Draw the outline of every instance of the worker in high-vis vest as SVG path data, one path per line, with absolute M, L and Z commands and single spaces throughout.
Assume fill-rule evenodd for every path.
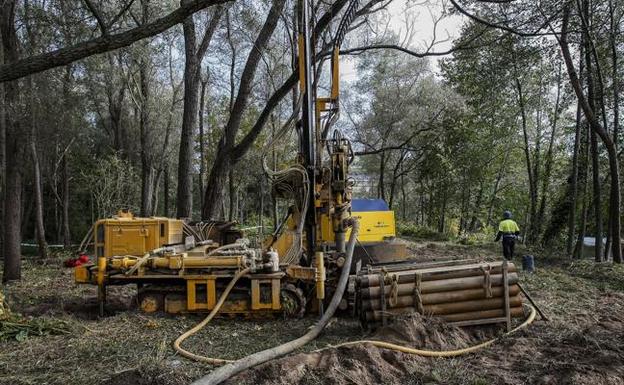
M 515 240 L 519 237 L 520 231 L 518 224 L 512 219 L 512 213 L 506 209 L 503 214 L 503 220 L 499 224 L 499 229 L 495 241 L 498 242 L 502 237 L 502 242 L 503 254 L 505 259 L 510 260 L 513 258 L 514 252 Z

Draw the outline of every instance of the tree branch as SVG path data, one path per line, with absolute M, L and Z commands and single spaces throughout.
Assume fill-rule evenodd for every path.
M 223 7 L 217 7 L 210 21 L 207 25 L 205 30 L 204 35 L 197 50 L 197 56 L 200 63 L 205 55 L 207 49 L 211 41 L 213 35 L 218 26 L 223 13 Z
M 503 25 L 488 21 L 476 15 L 469 12 L 464 8 L 459 5 L 455 0 L 449 0 L 458 12 L 479 23 L 485 25 L 489 27 L 498 29 L 503 30 L 518 36 L 527 37 L 545 36 L 552 35 L 556 35 L 556 32 L 539 32 L 543 29 L 560 13 L 560 10 L 555 13 L 556 14 L 549 18 L 533 32 L 528 32 L 520 31 L 516 29 Z
M 90 56 L 128 46 L 139 40 L 156 35 L 183 21 L 187 17 L 198 11 L 214 5 L 225 3 L 232 0 L 195 0 L 182 3 L 175 11 L 152 22 L 117 34 L 104 36 L 76 44 L 72 46 L 18 60 L 12 63 L 0 66 L 0 82 L 10 81 L 53 68 L 59 67 Z
M 96 20 L 101 31 L 102 35 L 108 35 L 108 30 L 107 25 L 102 15 L 97 7 L 93 4 L 91 0 L 84 0 L 84 2 L 90 12 L 92 13 Z

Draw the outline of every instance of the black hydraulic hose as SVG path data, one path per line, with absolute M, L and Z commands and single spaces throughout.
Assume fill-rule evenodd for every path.
M 218 368 L 209 374 L 195 381 L 190 385 L 216 385 L 247 369 L 288 354 L 313 340 L 317 337 L 332 318 L 342 298 L 347 285 L 356 241 L 359 231 L 359 223 L 355 218 L 351 218 L 352 229 L 346 249 L 346 259 L 340 275 L 336 289 L 331 301 L 324 314 L 316 325 L 307 333 L 299 338 L 281 345 L 262 351 L 253 354 Z

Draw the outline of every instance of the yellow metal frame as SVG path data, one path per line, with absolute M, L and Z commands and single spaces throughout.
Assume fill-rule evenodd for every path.
M 186 280 L 187 286 L 187 311 L 206 310 L 212 310 L 216 304 L 216 291 L 215 278 L 217 278 L 213 276 L 205 279 L 190 279 Z M 196 294 L 197 292 L 197 285 L 206 285 L 206 303 L 197 302 Z
M 273 278 L 269 279 L 251 279 L 251 310 L 277 310 L 281 309 L 280 294 L 281 280 L 278 278 Z M 261 284 L 271 284 L 271 302 L 261 302 Z

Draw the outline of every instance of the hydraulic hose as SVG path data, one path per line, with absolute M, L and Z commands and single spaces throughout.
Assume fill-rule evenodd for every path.
M 461 349 L 445 351 L 423 350 L 381 341 L 373 340 L 364 340 L 352 341 L 326 347 L 326 348 L 316 350 L 313 352 L 319 352 L 327 349 L 364 344 L 370 344 L 377 347 L 425 357 L 453 357 L 473 352 L 489 346 L 498 341 L 502 338 L 518 331 L 519 330 L 524 328 L 533 322 L 536 316 L 536 311 L 534 307 L 530 305 L 525 305 L 530 309 L 530 313 L 523 323 L 506 333 L 502 336 L 491 339 L 482 343 Z
M 203 377 L 192 383 L 192 385 L 216 385 L 247 369 L 290 353 L 295 350 L 303 346 L 316 338 L 332 318 L 342 298 L 348 282 L 350 270 L 354 249 L 359 231 L 359 223 L 355 218 L 351 218 L 352 228 L 346 250 L 346 257 L 336 289 L 331 301 L 324 314 L 316 325 L 307 333 L 299 338 L 276 347 L 255 353 L 216 369 L 208 375 Z
M 219 298 L 219 299 L 215 306 L 205 319 L 198 324 L 181 335 L 174 341 L 173 348 L 181 355 L 187 358 L 202 362 L 209 363 L 215 365 L 220 365 L 231 362 L 231 360 L 212 358 L 200 355 L 187 351 L 180 346 L 183 341 L 200 330 L 207 325 L 218 312 L 236 283 L 241 277 L 250 272 L 249 267 L 240 271 L 235 275 Z

